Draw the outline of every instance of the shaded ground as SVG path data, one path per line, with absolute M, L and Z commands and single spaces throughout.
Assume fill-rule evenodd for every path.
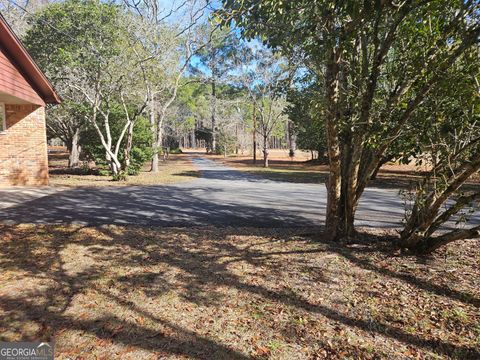
M 68 154 L 63 152 L 54 152 L 49 154 L 49 167 L 50 185 L 57 187 L 94 187 L 117 186 L 141 186 L 171 184 L 182 182 L 189 181 L 194 177 L 198 177 L 199 173 L 193 165 L 188 156 L 181 154 L 172 154 L 167 161 L 160 161 L 160 171 L 157 173 L 150 172 L 150 165 L 147 163 L 137 176 L 129 176 L 127 181 L 112 181 L 112 177 L 108 175 L 100 175 L 98 169 L 81 168 L 73 169 L 68 169 Z
M 480 326 L 479 248 L 467 242 L 451 244 L 433 257 L 419 260 L 394 256 L 388 239 L 372 232 L 366 233 L 356 242 L 341 246 L 303 235 L 320 229 L 287 230 L 240 228 L 149 228 L 113 226 L 90 227 L 66 226 L 0 225 L 0 340 L 8 341 L 36 339 L 56 341 L 57 359 L 192 359 L 445 359 L 479 359 Z

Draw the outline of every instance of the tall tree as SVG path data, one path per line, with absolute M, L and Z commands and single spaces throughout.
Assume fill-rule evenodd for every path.
M 287 119 L 285 112 L 286 106 L 285 96 L 281 91 L 288 76 L 287 66 L 281 57 L 262 47 L 245 44 L 237 53 L 235 57 L 236 67 L 235 77 L 239 85 L 246 89 L 249 97 L 253 104 L 256 111 L 256 125 L 254 130 L 261 136 L 263 148 L 263 163 L 264 167 L 269 167 L 269 141 L 271 136 L 280 129 L 285 130 Z
M 88 110 L 76 114 L 84 117 L 83 123 L 75 116 L 60 119 L 52 116 L 52 129 L 62 123 L 72 131 L 69 139 L 64 135 L 68 147 L 72 150 L 71 157 L 75 158 L 77 149 L 73 143 L 77 141 L 79 128 L 83 125 L 87 124 L 95 129 L 100 143 L 105 152 L 105 158 L 110 167 L 112 174 L 116 175 L 129 165 L 129 153 L 132 147 L 133 130 L 135 121 L 145 108 L 148 99 L 142 76 L 142 64 L 150 58 L 141 52 L 141 42 L 136 34 L 135 19 L 129 14 L 121 11 L 120 7 L 93 0 L 69 0 L 62 3 L 54 3 L 47 6 L 40 12 L 31 18 L 32 25 L 25 37 L 25 42 L 33 56 L 47 72 L 54 83 L 62 92 L 66 106 L 74 103 L 88 106 Z M 114 138 L 111 128 L 111 111 L 118 103 L 124 109 L 124 116 L 121 131 Z M 122 147 L 124 147 L 124 165 L 120 161 Z
M 61 106 L 49 108 L 47 110 L 47 119 L 46 123 L 47 129 L 47 134 L 48 138 L 57 138 L 64 142 L 69 153 L 68 167 L 76 167 L 80 165 L 81 145 L 81 132 L 84 127 L 85 123 L 84 119 L 88 106 L 80 102 L 76 102 L 69 100 L 71 101 L 64 101 Z
M 50 0 L 21 0 L 17 1 L 7 0 L 0 0 L 0 12 L 5 18 L 16 34 L 22 39 L 29 28 L 28 18 L 35 13 L 40 10 L 51 2 Z
M 208 83 L 211 89 L 210 95 L 211 127 L 212 136 L 211 151 L 213 152 L 217 151 L 217 114 L 218 86 L 224 81 L 232 66 L 233 57 L 238 41 L 237 37 L 229 29 L 221 30 L 209 25 L 204 28 L 205 46 L 200 50 L 192 63 L 191 69 L 194 74 L 201 77 L 203 82 Z
M 318 83 L 314 74 L 307 72 L 299 81 L 300 86 L 292 87 L 287 90 L 287 99 L 289 103 L 286 110 L 292 125 L 294 133 L 297 135 L 297 144 L 300 149 L 307 150 L 312 152 L 312 160 L 314 157 L 314 153 L 318 153 L 318 159 L 325 160 L 326 150 L 326 139 L 324 122 L 318 110 L 319 106 L 317 102 L 321 96 L 319 93 L 323 87 Z
M 148 108 L 151 126 L 154 134 L 152 145 L 153 152 L 151 168 L 153 172 L 159 172 L 159 156 L 164 143 L 165 121 L 169 113 L 169 108 L 173 105 L 179 90 L 183 83 L 183 79 L 193 56 L 206 45 L 199 29 L 200 23 L 205 17 L 207 0 L 187 0 L 177 4 L 173 3 L 170 8 L 164 8 L 155 0 L 134 1 L 124 0 L 125 5 L 139 16 L 144 25 L 139 29 L 141 42 L 152 61 L 147 64 L 140 63 L 143 73 L 143 78 L 147 87 L 149 102 Z
M 353 235 L 355 214 L 361 195 L 385 155 L 432 91 L 441 80 L 446 70 L 467 50 L 479 42 L 480 27 L 478 1 L 408 0 L 397 3 L 390 1 L 350 1 L 302 0 L 293 2 L 272 0 L 223 0 L 224 8 L 217 13 L 226 24 L 234 20 L 242 29 L 243 35 L 250 38 L 259 36 L 272 47 L 285 54 L 301 53 L 306 65 L 323 83 L 323 92 L 318 102 L 322 106 L 318 109 L 325 123 L 330 169 L 327 190 L 326 234 L 333 240 Z

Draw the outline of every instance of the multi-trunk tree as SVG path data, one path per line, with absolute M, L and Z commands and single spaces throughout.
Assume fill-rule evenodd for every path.
M 342 1 L 310 0 L 290 1 L 224 0 L 224 8 L 217 13 L 225 23 L 235 22 L 242 30 L 244 36 L 252 38 L 259 36 L 272 47 L 286 55 L 301 54 L 306 67 L 314 73 L 322 83 L 323 90 L 317 102 L 319 117 L 324 121 L 327 141 L 330 172 L 327 187 L 326 233 L 333 240 L 353 235 L 355 214 L 360 199 L 369 181 L 388 152 L 410 124 L 451 66 L 467 51 L 478 44 L 480 28 L 478 1 L 419 0 L 391 1 Z
M 201 1 L 186 1 L 181 9 L 185 16 L 172 21 L 148 18 L 141 13 L 134 13 L 121 7 L 92 0 L 86 1 L 69 0 L 65 2 L 52 4 L 32 18 L 32 27 L 27 33 L 25 41 L 31 52 L 59 89 L 67 102 L 87 105 L 89 110 L 82 113 L 84 122 L 78 120 L 78 116 L 59 118 L 65 108 L 52 112 L 48 120 L 52 128 L 64 127 L 79 129 L 82 125 L 92 127 L 97 134 L 98 143 L 105 149 L 105 158 L 113 175 L 128 171 L 133 147 L 134 131 L 138 119 L 148 108 L 150 115 L 151 129 L 154 134 L 153 143 L 153 169 L 158 171 L 158 154 L 162 146 L 163 123 L 168 108 L 173 101 L 190 59 L 193 25 L 203 15 L 190 5 Z M 118 107 L 122 108 L 124 117 L 118 118 Z M 121 131 L 112 132 L 112 127 L 118 129 L 120 125 Z M 121 122 L 113 125 L 112 121 Z M 144 11 L 152 8 L 146 7 Z

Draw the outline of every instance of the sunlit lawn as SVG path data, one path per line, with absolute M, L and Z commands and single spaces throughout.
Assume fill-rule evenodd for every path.
M 171 184 L 180 182 L 189 181 L 201 175 L 196 168 L 186 155 L 180 154 L 171 154 L 168 160 L 160 162 L 160 168 L 158 173 L 154 173 L 150 172 L 150 165 L 146 163 L 139 175 L 133 176 L 128 176 L 127 181 L 113 181 L 111 176 L 107 175 L 93 174 L 84 174 L 82 169 L 76 169 L 74 172 L 66 168 L 67 163 L 67 159 L 65 155 L 50 155 L 50 186 L 65 186 L 69 187 L 88 186 L 100 187 L 105 186 L 121 186 L 144 185 L 154 185 Z

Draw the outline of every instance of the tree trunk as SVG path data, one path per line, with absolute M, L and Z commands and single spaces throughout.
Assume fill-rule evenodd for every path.
M 289 121 L 287 126 L 288 132 L 288 136 L 289 150 L 289 154 L 293 157 L 295 153 L 297 147 L 296 144 L 296 136 L 293 129 L 293 122 L 291 121 Z
M 381 168 L 383 164 L 380 162 L 376 167 L 370 179 L 371 180 L 376 180 L 376 179 Z
M 126 144 L 124 151 L 124 160 L 122 165 L 122 169 L 126 171 L 130 165 L 131 164 L 131 160 L 130 158 L 131 152 L 133 145 L 133 135 L 134 123 L 133 120 L 129 126 L 127 135 Z
M 110 163 L 110 165 L 111 171 L 113 176 L 115 176 L 119 174 L 121 170 L 121 165 L 118 159 L 112 159 Z
M 370 177 L 370 180 L 374 180 L 376 179 L 381 168 L 384 165 L 393 159 L 392 157 L 382 157 L 381 161 L 379 161 L 375 169 Z
M 253 129 L 252 133 L 253 139 L 253 164 L 256 164 L 257 158 L 257 151 L 256 130 L 257 127 L 256 122 L 256 105 L 254 102 L 253 107 Z
M 68 166 L 69 168 L 78 167 L 80 163 L 80 159 L 81 147 L 79 143 L 80 137 L 80 129 L 77 128 L 71 140 L 71 142 L 68 147 L 69 153 L 69 161 Z
M 113 176 L 115 176 L 119 174 L 121 167 L 121 165 L 117 158 L 111 155 L 107 151 L 106 156 L 107 163 L 108 163 Z
M 326 123 L 326 135 L 328 147 L 329 167 L 329 176 L 326 183 L 327 193 L 326 227 L 325 232 L 328 239 L 337 240 L 347 235 L 346 228 L 342 225 L 347 224 L 344 217 L 345 214 L 341 197 L 342 183 L 341 153 L 339 136 L 337 127 L 340 113 L 339 108 L 340 77 L 339 74 L 339 51 L 338 47 L 332 47 L 329 55 L 329 61 L 326 67 L 325 80 L 325 88 L 327 104 Z
M 159 128 L 156 135 L 156 141 L 154 145 L 155 152 L 154 153 L 152 157 L 152 161 L 151 172 L 155 173 L 159 172 L 159 153 L 162 148 L 163 142 L 163 132 L 161 128 Z
M 264 135 L 263 138 L 263 165 L 266 169 L 267 168 L 269 167 L 268 157 L 269 153 L 268 148 L 268 140 L 266 135 Z
M 159 152 L 161 148 L 162 142 L 162 130 L 160 124 L 157 124 L 156 118 L 154 97 L 152 97 L 150 104 L 150 123 L 153 136 L 152 149 L 153 153 L 151 163 L 151 172 L 155 173 L 159 173 Z
M 211 118 L 212 138 L 212 148 L 211 150 L 213 154 L 217 151 L 216 134 L 216 82 L 213 78 L 211 85 L 212 105 L 212 110 L 211 108 L 212 113 Z
M 425 195 L 418 191 L 417 198 L 404 228 L 401 233 L 400 246 L 405 249 L 420 253 L 430 252 L 442 245 L 452 241 L 463 239 L 470 237 L 478 237 L 479 226 L 471 229 L 461 229 L 436 237 L 432 236 L 441 226 L 459 212 L 468 204 L 477 201 L 480 197 L 480 193 L 475 193 L 468 196 L 464 195 L 456 199 L 455 203 L 447 209 L 440 213 L 442 207 L 454 194 L 469 177 L 480 169 L 480 158 L 462 167 L 462 171 L 456 175 L 452 175 L 448 181 L 448 185 L 442 192 L 438 192 L 435 188 Z
M 239 151 L 239 147 L 238 130 L 238 126 L 236 123 L 235 128 L 235 154 L 238 155 Z
M 477 226 L 470 229 L 458 229 L 439 236 L 422 236 L 416 233 L 405 239 L 401 239 L 400 245 L 404 251 L 420 255 L 426 255 L 431 253 L 443 246 L 454 241 L 469 239 L 476 239 L 480 237 L 480 226 Z
M 151 172 L 158 173 L 159 171 L 159 154 L 156 152 L 155 152 L 152 157 L 151 168 Z
M 195 133 L 195 129 L 193 129 L 193 131 L 191 133 L 191 147 L 193 148 L 197 148 Z

